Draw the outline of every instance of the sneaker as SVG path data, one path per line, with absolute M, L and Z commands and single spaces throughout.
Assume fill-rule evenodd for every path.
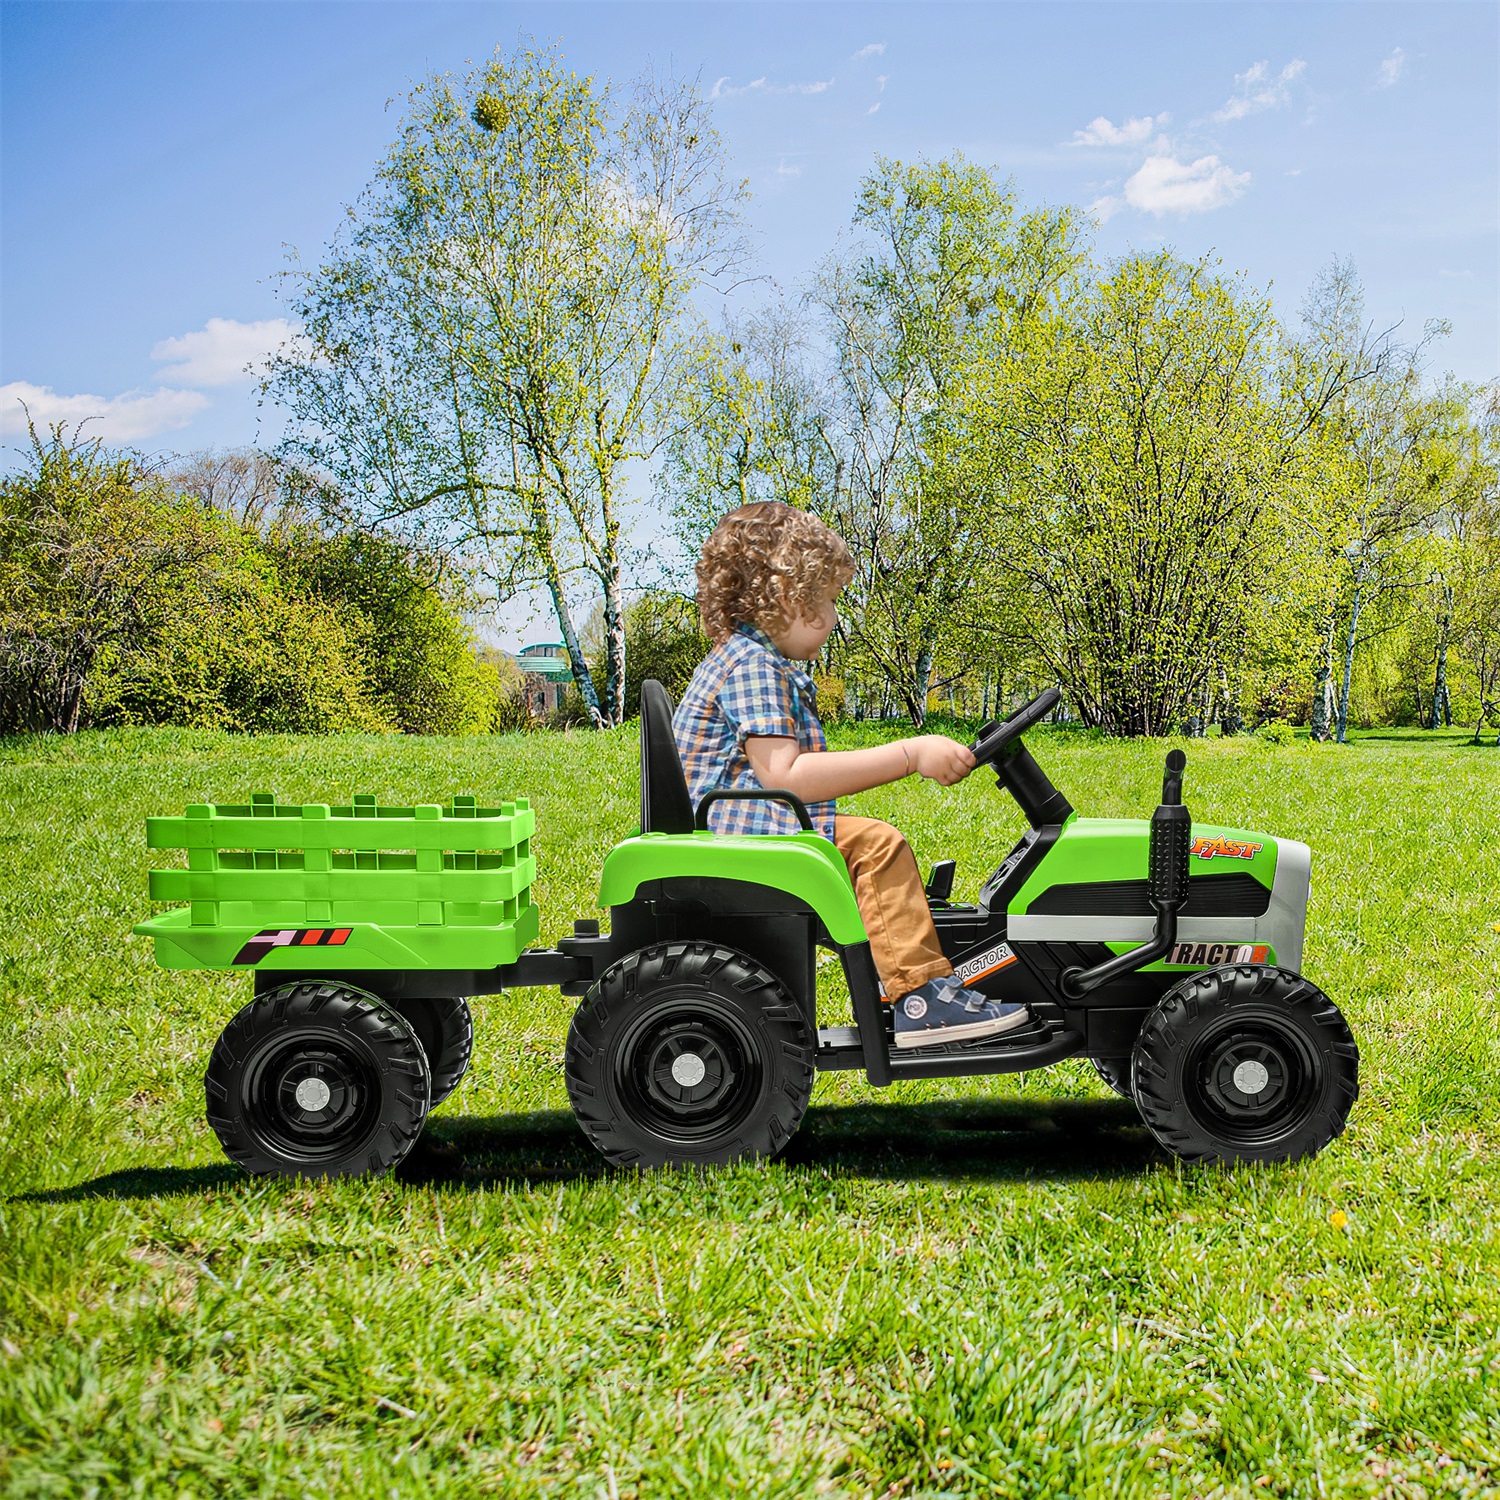
M 954 975 L 935 978 L 902 998 L 895 1004 L 895 1044 L 899 1049 L 968 1041 L 1003 1033 L 1023 1025 L 1030 1019 L 1027 1006 L 994 1001 L 979 992 L 966 989 Z

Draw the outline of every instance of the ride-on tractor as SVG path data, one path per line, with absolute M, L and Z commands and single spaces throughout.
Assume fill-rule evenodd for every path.
M 1080 818 L 1022 742 L 1059 700 L 1051 688 L 1003 723 L 985 724 L 971 749 L 1018 803 L 1030 826 L 971 903 L 951 901 L 954 861 L 936 864 L 926 887 L 940 942 L 966 986 L 1031 1007 L 1030 1025 L 996 1038 L 898 1051 L 846 866 L 795 796 L 778 790 L 715 790 L 692 806 L 674 744 L 668 694 L 647 681 L 641 709 L 641 827 L 606 856 L 599 899 L 611 924 L 582 919 L 556 949 L 526 948 L 538 931 L 528 802 L 389 808 L 356 796 L 350 806 L 202 805 L 147 823 L 151 848 L 186 848 L 189 868 L 151 872 L 152 897 L 190 902 L 141 924 L 164 967 L 252 970 L 255 995 L 221 1033 L 206 1074 L 207 1116 L 229 1156 L 255 1173 L 313 1177 L 387 1171 L 409 1151 L 429 1111 L 456 1087 L 472 1050 L 469 998 L 520 986 L 553 986 L 579 998 L 564 1054 L 567 1091 L 583 1132 L 613 1164 L 638 1167 L 723 1163 L 778 1153 L 798 1128 L 818 1069 L 863 1071 L 869 1083 L 1030 1071 L 1085 1055 L 1110 1087 L 1134 1102 L 1156 1140 L 1187 1162 L 1283 1161 L 1312 1155 L 1341 1132 L 1358 1091 L 1356 1043 L 1336 1005 L 1300 973 L 1311 864 L 1305 844 L 1238 829 L 1193 825 L 1181 795 L 1184 753 L 1168 752 L 1161 803 L 1149 821 Z M 719 835 L 707 827 L 712 804 L 734 797 L 769 797 L 791 808 L 803 831 L 787 835 Z M 856 1025 L 820 1027 L 816 979 L 819 947 L 839 956 Z

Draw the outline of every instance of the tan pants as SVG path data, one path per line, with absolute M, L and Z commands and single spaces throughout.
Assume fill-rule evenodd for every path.
M 881 820 L 836 814 L 833 840 L 849 867 L 859 909 L 869 937 L 874 962 L 889 1000 L 895 1001 L 931 979 L 953 973 L 952 966 L 942 953 L 915 858 L 902 833 Z

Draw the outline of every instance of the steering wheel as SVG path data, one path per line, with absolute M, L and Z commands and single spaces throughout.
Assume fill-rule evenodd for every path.
M 1061 699 L 1061 693 L 1055 686 L 1045 690 L 1006 721 L 985 726 L 970 749 L 979 765 L 994 762 L 1006 747 L 1052 712 Z

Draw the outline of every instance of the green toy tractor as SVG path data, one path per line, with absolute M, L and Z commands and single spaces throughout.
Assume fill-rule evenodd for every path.
M 186 848 L 189 868 L 152 871 L 151 896 L 190 903 L 141 924 L 164 967 L 252 970 L 255 994 L 221 1034 L 206 1073 L 207 1116 L 228 1155 L 254 1173 L 309 1177 L 387 1171 L 411 1148 L 429 1111 L 457 1086 L 473 1046 L 468 999 L 518 986 L 555 986 L 579 999 L 564 1055 L 567 1090 L 582 1130 L 611 1163 L 632 1167 L 725 1163 L 777 1154 L 800 1125 L 818 1069 L 863 1071 L 869 1083 L 1027 1071 L 1085 1055 L 1110 1087 L 1135 1103 L 1156 1140 L 1187 1162 L 1284 1161 L 1312 1155 L 1341 1132 L 1358 1091 L 1358 1048 L 1337 1006 L 1300 973 L 1311 864 L 1305 844 L 1237 829 L 1194 825 L 1181 799 L 1182 751 L 1168 753 L 1161 804 L 1149 820 L 1082 819 L 1042 771 L 1021 738 L 1059 702 L 1051 688 L 1005 722 L 984 725 L 972 749 L 1019 805 L 1031 826 L 970 904 L 952 901 L 953 861 L 936 865 L 926 887 L 941 945 L 967 986 L 1030 1007 L 1030 1024 L 1000 1037 L 898 1051 L 846 866 L 795 796 L 783 791 L 714 791 L 692 806 L 671 732 L 672 701 L 657 682 L 642 691 L 640 828 L 606 856 L 599 900 L 611 923 L 580 919 L 556 949 L 535 949 L 533 812 L 525 801 L 390 809 L 358 796 L 349 807 L 280 807 L 269 797 L 147 821 L 151 848 Z M 792 808 L 803 831 L 788 835 L 719 835 L 707 827 L 712 804 L 736 797 L 774 798 Z M 819 1026 L 816 978 L 819 947 L 839 956 L 856 1025 Z

